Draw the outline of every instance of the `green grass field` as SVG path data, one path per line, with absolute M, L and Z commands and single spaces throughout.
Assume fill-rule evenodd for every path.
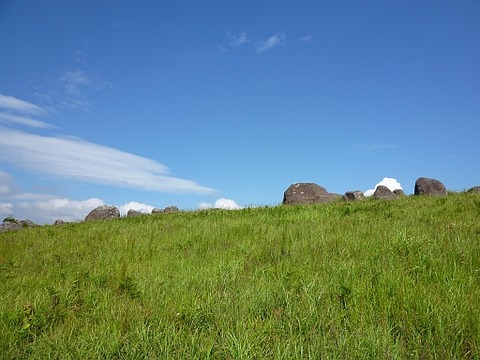
M 386 359 L 480 359 L 480 195 L 460 193 L 442 197 L 404 197 L 394 201 L 377 201 L 370 199 L 353 203 L 336 202 L 324 205 L 253 208 L 235 211 L 207 210 L 42 227 L 0 234 L 0 359 L 11 359 Z

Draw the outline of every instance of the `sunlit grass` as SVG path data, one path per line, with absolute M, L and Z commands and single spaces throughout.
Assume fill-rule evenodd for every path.
M 234 211 L 209 210 L 44 227 L 0 234 L 0 353 L 5 358 L 143 359 L 148 358 L 245 358 L 334 358 L 338 359 L 353 358 L 480 358 L 480 196 L 473 194 L 456 194 L 444 198 L 406 197 L 393 201 L 375 201 L 371 199 L 356 203 L 336 203 L 314 206 L 285 206 Z

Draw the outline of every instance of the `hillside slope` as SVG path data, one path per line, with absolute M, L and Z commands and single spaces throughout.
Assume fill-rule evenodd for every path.
M 134 218 L 50 226 L 0 234 L 0 357 L 9 359 L 26 358 L 138 359 L 151 358 L 316 358 L 480 358 L 480 196 L 476 194 L 456 194 L 445 197 L 404 197 L 394 201 L 377 201 L 370 199 L 353 203 L 336 202 L 324 205 L 257 208 L 234 211 L 212 210 L 143 216 Z

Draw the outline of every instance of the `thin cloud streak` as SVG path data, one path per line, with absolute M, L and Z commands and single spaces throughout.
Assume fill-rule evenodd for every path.
M 280 32 L 278 32 L 265 41 L 260 42 L 257 47 L 257 53 L 261 53 L 265 51 L 269 50 L 277 46 L 284 44 L 286 39 L 286 35 Z
M 215 192 L 214 190 L 200 185 L 193 181 L 170 176 L 168 168 L 159 162 L 109 147 L 91 143 L 75 137 L 57 136 L 45 136 L 0 126 L 0 157 L 3 162 L 7 162 L 23 169 L 43 174 L 55 178 L 60 178 L 139 189 L 165 192 L 206 194 Z M 16 98 L 0 94 L 0 107 L 16 113 L 12 114 L 0 110 L 0 122 L 8 124 L 19 124 L 34 128 L 48 128 L 53 126 L 38 120 L 28 118 L 23 114 L 48 114 L 47 111 L 38 106 Z M 76 72 L 71 78 L 74 84 L 86 84 L 89 80 L 83 72 Z
M 382 150 L 387 150 L 391 149 L 398 148 L 398 145 L 392 144 L 358 144 L 354 145 L 357 150 L 366 152 Z
M 200 185 L 193 181 L 169 176 L 168 168 L 157 161 L 135 155 L 112 148 L 88 142 L 81 139 L 70 137 L 49 137 L 6 128 L 0 127 L 0 153 L 3 160 L 28 170 L 44 174 L 53 177 L 133 188 L 156 191 L 182 193 L 195 193 L 202 194 L 215 192 L 214 190 Z
M 298 42 L 304 43 L 306 44 L 311 42 L 312 38 L 312 36 L 308 35 L 306 36 L 300 37 L 298 40 Z
M 44 109 L 38 106 L 22 100 L 16 98 L 12 96 L 7 96 L 0 93 L 0 108 L 3 108 L 12 111 L 30 114 L 33 115 L 45 115 L 48 113 Z
M 55 127 L 51 125 L 42 121 L 33 119 L 27 117 L 10 114 L 2 112 L 0 112 L 0 122 L 17 124 L 26 126 L 34 128 L 39 128 L 43 129 L 48 128 L 52 128 Z

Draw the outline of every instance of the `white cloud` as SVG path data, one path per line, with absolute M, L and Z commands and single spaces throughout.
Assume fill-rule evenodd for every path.
M 235 210 L 242 209 L 243 207 L 237 204 L 234 200 L 223 198 L 218 198 L 213 205 L 209 203 L 205 202 L 200 203 L 199 206 L 200 209 L 208 209 L 212 208 L 230 210 Z
M 206 202 L 201 202 L 199 205 L 199 209 L 208 209 L 213 208 L 213 204 Z
M 214 205 L 215 208 L 230 210 L 234 210 L 241 209 L 243 208 L 239 205 L 233 200 L 224 198 L 217 199 Z
M 0 107 L 11 111 L 29 114 L 34 115 L 46 115 L 47 112 L 42 108 L 38 106 L 11 96 L 7 96 L 0 93 Z
M 157 161 L 135 155 L 109 147 L 96 144 L 72 137 L 49 137 L 0 127 L 0 155 L 3 161 L 11 163 L 22 168 L 54 177 L 75 180 L 156 191 L 186 193 L 210 193 L 214 191 L 189 180 L 169 176 L 167 167 Z
M 82 220 L 91 210 L 105 203 L 101 200 L 96 198 L 91 198 L 87 200 L 72 200 L 65 198 L 59 198 L 51 195 L 30 193 L 24 193 L 15 183 L 10 174 L 0 170 L 0 198 L 5 199 L 9 199 L 9 202 L 0 202 L 0 216 L 6 216 L 11 215 L 18 219 L 29 219 L 39 224 L 52 223 L 57 219 L 61 219 L 65 221 L 73 221 Z
M 401 185 L 395 178 L 391 178 L 385 177 L 383 180 L 376 184 L 374 189 L 370 189 L 366 191 L 365 191 L 364 195 L 368 197 L 368 196 L 372 196 L 378 186 L 383 185 L 381 186 L 386 186 L 389 190 L 393 191 L 398 189 L 403 190 L 402 186 Z
M 151 213 L 151 212 L 154 208 L 153 206 L 142 203 L 132 201 L 123 205 L 117 207 L 122 215 L 126 215 L 129 210 L 134 210 L 138 211 L 142 213 Z
M 16 218 L 27 218 L 39 224 L 49 223 L 53 223 L 57 218 L 65 221 L 82 221 L 90 211 L 97 207 L 106 204 L 101 200 L 96 198 L 92 198 L 80 201 L 63 198 L 55 198 L 43 201 L 25 202 L 19 203 L 14 209 Z
M 269 38 L 265 41 L 262 41 L 258 43 L 257 48 L 257 53 L 261 53 L 268 50 L 273 48 L 274 47 L 279 46 L 284 44 L 286 39 L 286 35 L 280 32 L 279 32 Z

